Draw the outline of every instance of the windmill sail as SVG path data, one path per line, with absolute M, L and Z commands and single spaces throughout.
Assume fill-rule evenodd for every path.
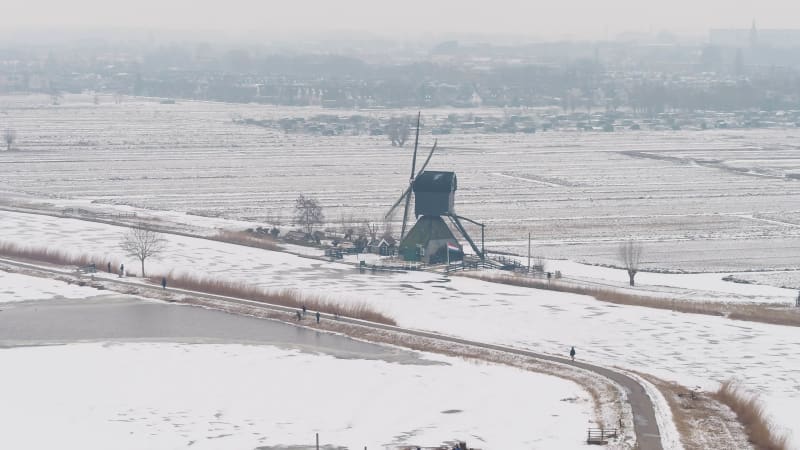
M 418 116 L 416 130 L 414 148 L 408 191 L 407 191 L 404 211 L 400 238 L 402 240 L 405 235 L 408 217 L 408 213 L 411 197 L 411 190 L 415 177 L 416 159 L 418 147 L 420 126 L 421 112 L 418 112 Z
M 412 181 L 397 200 L 390 208 L 384 218 L 388 220 L 392 215 L 397 207 L 409 196 L 413 193 L 412 189 L 413 185 L 413 180 L 419 177 L 422 172 L 424 171 L 431 159 L 435 150 L 436 150 L 438 141 L 435 141 L 433 146 L 430 151 L 426 159 L 420 169 L 412 180 Z

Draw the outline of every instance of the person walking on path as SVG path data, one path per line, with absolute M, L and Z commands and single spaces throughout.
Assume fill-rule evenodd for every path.
M 124 275 L 124 263 L 120 265 L 120 270 L 119 277 L 123 277 Z
M 164 290 L 166 289 L 167 282 L 166 277 L 162 277 L 161 283 L 163 291 Z
M 306 315 L 306 311 L 307 309 L 305 305 L 302 305 L 302 315 L 304 316 Z
M 298 309 L 298 311 L 296 311 L 296 317 L 299 322 L 301 319 L 301 313 Z
M 111 273 L 111 262 L 108 262 L 107 265 L 107 269 L 108 273 Z
M 316 313 L 316 322 L 319 323 L 320 321 L 320 314 L 318 310 Z
M 569 354 L 571 358 L 572 362 L 573 361 L 575 360 L 575 356 L 576 352 L 574 346 L 572 346 L 570 351 Z

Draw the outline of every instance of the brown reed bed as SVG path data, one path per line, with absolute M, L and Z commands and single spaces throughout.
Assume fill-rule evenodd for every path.
M 98 271 L 106 272 L 108 263 L 111 262 L 111 272 L 117 274 L 119 270 L 119 261 L 114 258 L 84 253 L 77 253 L 64 250 L 44 247 L 22 245 L 10 242 L 0 242 L 0 256 L 10 258 L 54 265 L 67 266 L 86 266 L 94 263 Z
M 236 231 L 222 230 L 210 239 L 222 242 L 230 243 L 268 250 L 277 251 L 281 251 L 282 247 L 270 236 L 266 235 L 256 235 L 243 231 Z
M 202 292 L 217 295 L 244 299 L 300 309 L 305 306 L 307 310 L 315 311 L 390 325 L 396 325 L 396 321 L 373 308 L 365 302 L 360 302 L 349 304 L 343 304 L 320 295 L 309 294 L 293 289 L 270 290 L 236 281 L 229 281 L 206 277 L 170 273 L 166 275 L 149 276 L 149 280 L 156 284 L 160 284 L 163 276 L 167 278 L 169 286 L 177 288 Z
M 757 450 L 788 450 L 788 436 L 777 434 L 770 424 L 762 404 L 757 396 L 746 393 L 736 382 L 729 380 L 723 383 L 714 395 L 717 400 L 727 405 L 736 415 L 739 421 L 744 427 L 750 442 Z
M 271 291 L 239 282 L 184 275 L 175 275 L 171 273 L 167 275 L 170 287 L 174 287 L 220 295 L 234 297 L 301 309 L 304 304 L 308 310 L 316 311 L 396 326 L 394 320 L 363 302 L 348 304 L 342 304 L 322 296 L 306 294 L 296 290 L 286 289 Z M 119 273 L 119 261 L 95 255 L 71 252 L 59 249 L 20 245 L 15 243 L 0 242 L 0 256 L 17 259 L 62 266 L 85 266 L 94 263 L 98 271 L 106 271 L 108 262 L 111 262 L 112 273 Z M 154 284 L 160 284 L 162 275 L 148 277 Z M 127 272 L 128 276 L 135 276 L 135 273 Z

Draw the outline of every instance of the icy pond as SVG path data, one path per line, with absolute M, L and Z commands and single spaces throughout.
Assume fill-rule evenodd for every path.
M 324 333 L 275 321 L 236 315 L 209 309 L 151 301 L 116 295 L 104 295 L 86 299 L 34 301 L 5 304 L 0 312 L 0 348 L 99 341 L 150 342 L 265 344 L 317 353 L 323 353 L 340 358 L 379 359 L 391 362 L 429 364 L 413 353 L 355 340 L 339 335 Z

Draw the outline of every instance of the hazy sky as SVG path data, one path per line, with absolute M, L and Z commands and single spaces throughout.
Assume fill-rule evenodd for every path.
M 51 28 L 78 28 L 189 29 L 220 30 L 236 34 L 257 32 L 271 34 L 321 32 L 343 30 L 372 32 L 402 37 L 412 37 L 416 34 L 458 32 L 521 34 L 549 38 L 594 38 L 611 37 L 623 31 L 659 31 L 665 29 L 680 33 L 703 34 L 710 28 L 730 27 L 747 28 L 754 18 L 760 28 L 800 28 L 800 0 L 536 0 L 400 0 L 394 1 L 372 0 L 51 0 L 3 0 L 0 10 L 0 29 Z

